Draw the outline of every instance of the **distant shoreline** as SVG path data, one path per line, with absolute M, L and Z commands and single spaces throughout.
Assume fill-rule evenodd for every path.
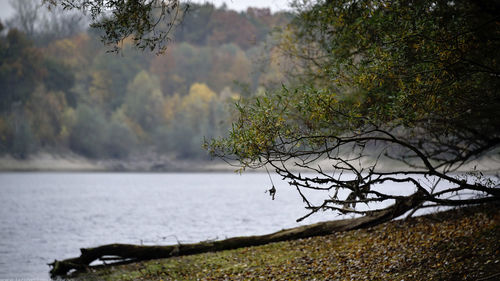
M 25 159 L 18 159 L 8 155 L 4 155 L 0 156 L 0 172 L 210 172 L 215 171 L 226 172 L 233 171 L 236 169 L 221 161 L 199 160 L 173 160 L 164 158 L 160 159 L 128 159 L 124 160 L 106 159 L 90 159 L 74 154 L 53 154 L 44 152 L 32 155 Z
M 4 155 L 0 156 L 0 172 L 235 172 L 238 168 L 218 159 L 208 160 L 185 159 L 181 160 L 166 156 L 135 158 L 122 160 L 110 159 L 90 159 L 74 154 L 55 154 L 47 152 L 41 152 L 24 159 L 18 159 L 8 155 Z M 476 170 L 488 174 L 500 173 L 500 158 L 492 156 L 486 156 L 477 161 L 473 161 L 462 167 L 457 173 L 466 172 Z M 385 171 L 393 171 L 397 169 L 402 169 L 401 164 L 395 161 L 385 161 L 384 163 L 378 162 L 378 169 Z M 328 167 L 328 159 L 317 162 L 324 167 Z M 264 172 L 264 169 L 255 169 L 257 170 L 246 169 L 245 172 Z M 365 164 L 369 166 L 369 160 Z M 302 171 L 308 171 L 305 169 L 299 169 Z M 412 170 L 412 168 L 408 168 L 405 170 Z

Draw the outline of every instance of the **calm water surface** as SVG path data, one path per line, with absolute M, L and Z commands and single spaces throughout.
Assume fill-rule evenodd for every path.
M 294 190 L 277 178 L 272 178 L 277 189 L 276 198 L 273 202 L 265 192 L 271 185 L 267 174 L 251 173 L 240 175 L 229 173 L 208 173 L 204 174 L 176 173 L 161 174 L 135 173 L 0 173 L 0 279 L 13 278 L 26 278 L 49 279 L 47 264 L 53 260 L 79 256 L 79 248 L 96 246 L 109 243 L 168 244 L 183 243 L 245 235 L 264 234 L 299 225 L 294 221 L 306 213 L 302 203 Z M 339 218 L 331 213 L 323 213 L 306 220 L 303 224 Z M 324 194 L 315 194 L 318 200 L 324 199 Z

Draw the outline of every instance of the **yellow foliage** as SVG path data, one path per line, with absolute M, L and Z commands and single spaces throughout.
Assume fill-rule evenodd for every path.
M 66 107 L 62 115 L 63 122 L 63 126 L 66 126 L 70 128 L 75 124 L 77 119 L 75 111 L 72 107 Z
M 175 115 L 177 111 L 181 106 L 182 102 L 181 98 L 178 93 L 177 93 L 172 96 L 168 97 L 167 97 L 164 103 L 163 108 L 163 116 L 164 118 L 167 122 L 173 120 Z
M 182 109 L 186 110 L 193 107 L 200 107 L 206 109 L 209 103 L 217 97 L 216 93 L 211 90 L 206 84 L 202 83 L 195 83 L 190 86 L 189 94 L 183 99 L 182 104 Z
M 88 64 L 89 60 L 85 58 L 87 56 L 82 51 L 86 51 L 86 48 L 81 48 L 89 41 L 89 37 L 87 33 L 82 33 L 72 38 L 59 40 L 53 42 L 44 50 L 45 54 L 60 59 L 65 63 L 72 67 L 77 67 L 82 68 Z

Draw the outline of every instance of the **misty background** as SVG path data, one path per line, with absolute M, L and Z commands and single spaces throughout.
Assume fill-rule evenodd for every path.
M 98 160 L 108 161 L 105 168 L 116 170 L 170 170 L 177 161 L 206 160 L 208 155 L 202 148 L 203 139 L 223 136 L 227 133 L 235 116 L 235 103 L 250 96 L 259 95 L 285 81 L 284 70 L 289 67 L 274 45 L 273 30 L 284 27 L 291 18 L 289 12 L 276 10 L 287 5 L 282 1 L 269 2 L 270 8 L 245 7 L 241 1 L 230 1 L 226 4 L 215 1 L 203 4 L 189 2 L 190 7 L 173 34 L 166 53 L 159 55 L 134 49 L 132 40 L 125 40 L 122 45 L 123 52 L 111 55 L 108 48 L 100 42 L 100 31 L 88 27 L 88 21 L 81 13 L 58 10 L 49 11 L 37 1 L 22 0 L 18 1 L 1 1 L 0 70 L 0 152 L 4 169 L 15 167 L 12 163 L 33 161 L 42 155 L 60 158 Z M 131 167 L 127 162 L 154 163 Z

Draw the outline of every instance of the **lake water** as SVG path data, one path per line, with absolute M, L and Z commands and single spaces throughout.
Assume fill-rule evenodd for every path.
M 230 173 L 171 173 L 161 174 L 139 173 L 0 173 L 0 279 L 17 278 L 48 279 L 49 263 L 56 259 L 62 259 L 79 256 L 79 248 L 113 243 L 154 244 L 170 244 L 194 242 L 246 235 L 265 234 L 300 225 L 294 221 L 307 213 L 296 191 L 278 178 L 273 178 L 277 191 L 274 202 L 265 191 L 272 186 L 266 173 L 245 173 L 241 175 Z M 328 212 L 311 216 L 301 224 L 306 224 L 340 218 L 336 214 Z M 326 198 L 324 193 L 313 193 L 316 202 Z
M 265 192 L 271 185 L 267 174 L 251 173 L 241 175 L 230 173 L 206 174 L 175 173 L 159 174 L 137 173 L 0 173 L 0 279 L 11 278 L 48 278 L 48 263 L 54 260 L 78 256 L 79 248 L 96 246 L 109 243 L 168 244 L 183 243 L 245 235 L 264 234 L 299 225 L 294 220 L 306 213 L 297 194 L 277 178 L 273 179 L 278 191 L 273 202 Z M 321 214 L 305 221 L 304 224 L 335 218 L 333 214 Z

